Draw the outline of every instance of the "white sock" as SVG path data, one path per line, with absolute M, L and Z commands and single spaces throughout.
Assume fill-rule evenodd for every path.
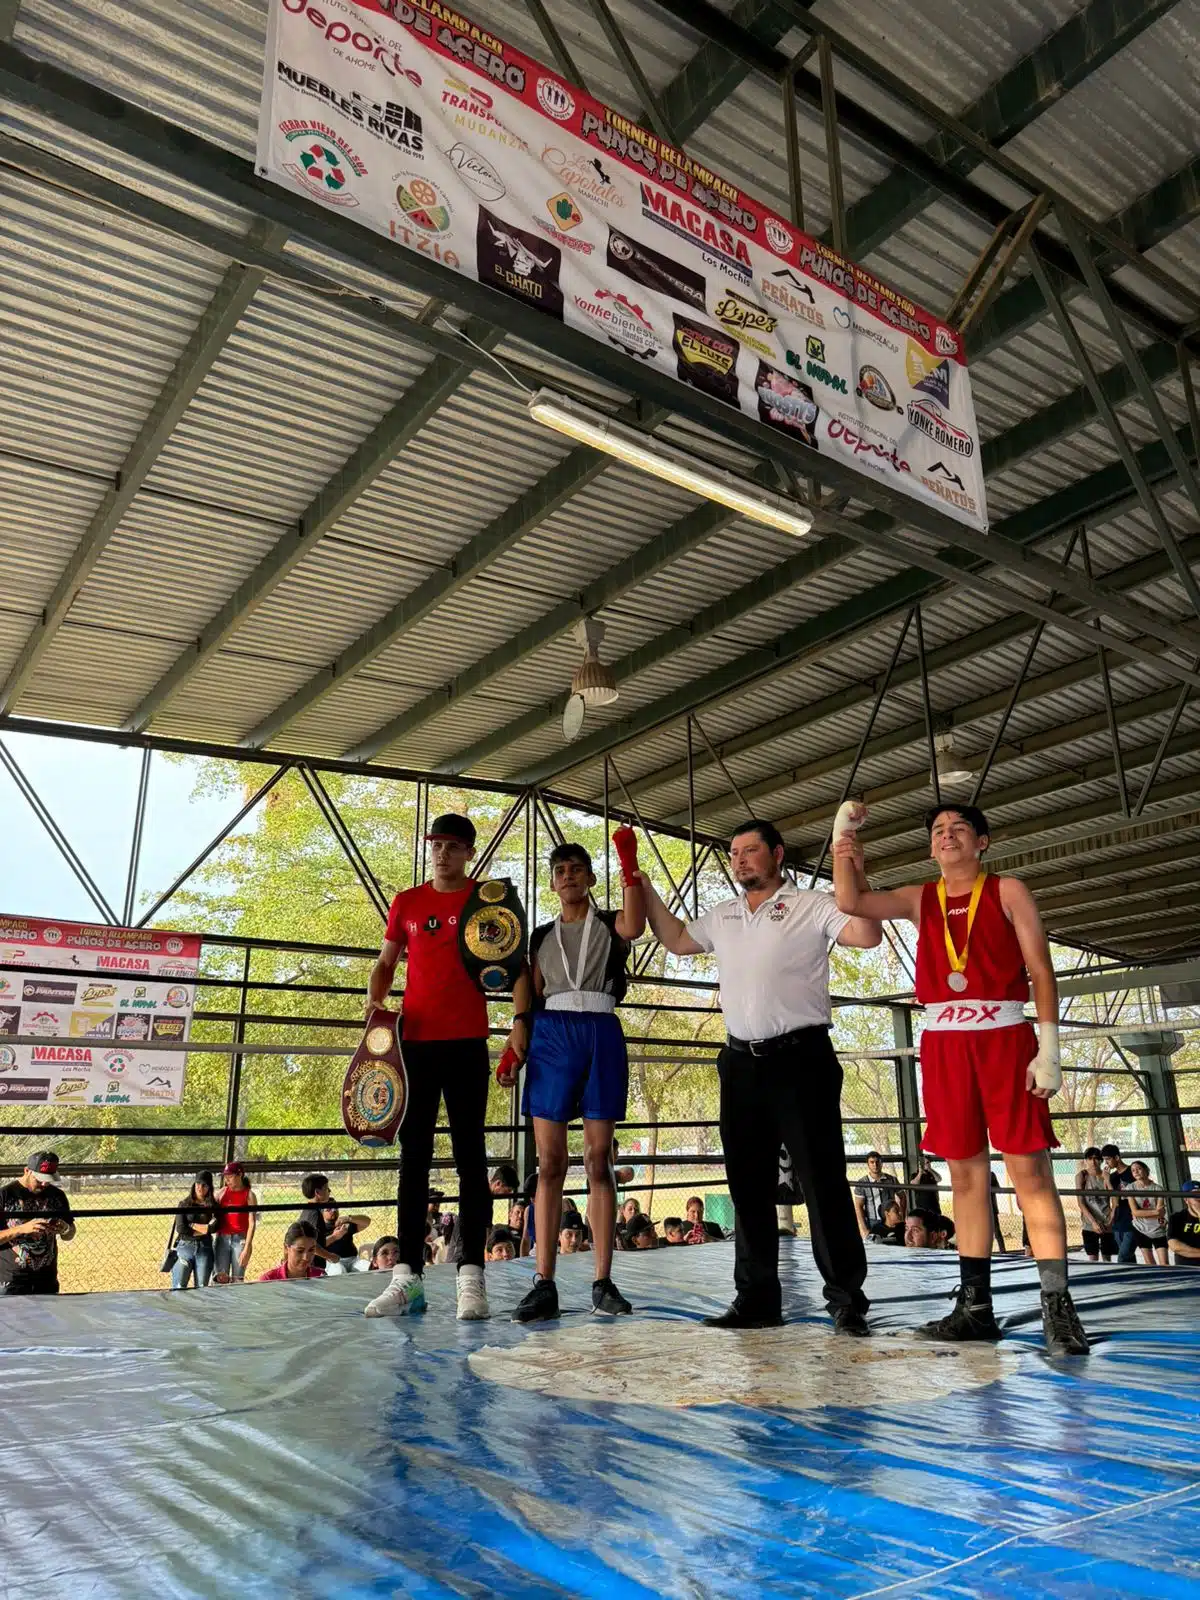
M 392 1282 L 397 1283 L 404 1283 L 420 1276 L 405 1263 L 399 1263 L 392 1270 Z
M 458 1271 L 461 1274 L 478 1274 L 481 1278 L 484 1273 L 483 1267 L 471 1264 L 459 1266 Z

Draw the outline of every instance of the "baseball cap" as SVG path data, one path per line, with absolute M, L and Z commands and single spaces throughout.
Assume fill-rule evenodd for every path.
M 452 839 L 473 847 L 476 841 L 476 829 L 468 818 L 459 814 L 448 813 L 436 817 L 425 835 L 426 840 Z
M 55 1152 L 47 1151 L 38 1151 L 28 1158 L 25 1163 L 25 1169 L 33 1174 L 43 1182 L 61 1186 L 61 1180 L 58 1175 L 59 1158 Z
M 235 1161 L 231 1161 L 226 1163 L 222 1170 L 222 1175 L 225 1176 L 235 1175 L 244 1176 L 244 1168 L 241 1162 Z
M 1181 1192 L 1185 1194 L 1195 1194 L 1200 1193 L 1200 1182 L 1191 1180 L 1181 1183 Z

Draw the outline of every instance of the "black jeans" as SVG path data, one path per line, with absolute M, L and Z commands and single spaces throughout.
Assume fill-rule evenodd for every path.
M 777 1154 L 781 1142 L 787 1149 L 807 1202 L 814 1258 L 825 1283 L 825 1299 L 831 1311 L 845 1305 L 864 1312 L 870 1305 L 862 1290 L 868 1268 L 847 1179 L 840 1107 L 842 1071 L 825 1027 L 814 1027 L 798 1033 L 794 1044 L 764 1057 L 725 1048 L 719 1053 L 720 1125 L 729 1188 L 735 1209 L 735 1282 L 738 1304 L 755 1314 L 774 1315 L 781 1310 L 776 1212 Z
M 400 1259 L 419 1275 L 423 1270 L 430 1173 L 439 1105 L 444 1095 L 453 1154 L 459 1182 L 459 1224 L 462 1247 L 461 1265 L 483 1266 L 486 1235 L 492 1213 L 484 1129 L 489 1085 L 490 1066 L 485 1039 L 403 1042 L 403 1056 L 408 1078 L 408 1107 L 400 1130 L 399 1225 Z

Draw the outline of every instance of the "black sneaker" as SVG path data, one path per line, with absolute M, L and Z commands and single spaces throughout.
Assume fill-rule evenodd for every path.
M 871 1330 L 863 1313 L 850 1306 L 840 1306 L 832 1311 L 835 1332 L 860 1337 L 870 1336 Z
M 709 1327 L 727 1329 L 755 1329 L 781 1326 L 784 1322 L 782 1316 L 779 1312 L 763 1314 L 755 1312 L 742 1306 L 736 1301 L 723 1313 L 703 1319 L 703 1324 Z
M 560 1314 L 556 1284 L 553 1279 L 538 1278 L 531 1289 L 512 1312 L 511 1321 L 523 1323 L 557 1318 Z
M 952 1342 L 994 1341 L 1003 1336 L 995 1320 L 990 1294 L 977 1288 L 962 1286 L 954 1293 L 955 1307 L 948 1316 L 925 1325 L 916 1330 L 915 1336 L 922 1339 Z
M 1041 1293 L 1041 1302 L 1044 1336 L 1047 1351 L 1051 1356 L 1081 1355 L 1088 1352 L 1089 1344 L 1068 1290 L 1057 1292 Z
M 631 1303 L 622 1295 L 610 1278 L 596 1279 L 592 1287 L 592 1304 L 593 1314 L 612 1316 L 632 1313 Z

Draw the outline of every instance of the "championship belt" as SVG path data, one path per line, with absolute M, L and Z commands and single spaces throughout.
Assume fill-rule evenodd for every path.
M 351 1061 L 343 1082 L 341 1101 L 344 1127 L 352 1138 L 368 1148 L 394 1144 L 406 1112 L 408 1099 L 408 1083 L 399 1040 L 399 1014 L 377 1006 L 371 1011 L 363 1038 Z
M 510 879 L 492 879 L 477 881 L 459 922 L 459 945 L 462 962 L 471 980 L 487 996 L 511 991 L 525 959 L 527 936 L 525 913 Z

